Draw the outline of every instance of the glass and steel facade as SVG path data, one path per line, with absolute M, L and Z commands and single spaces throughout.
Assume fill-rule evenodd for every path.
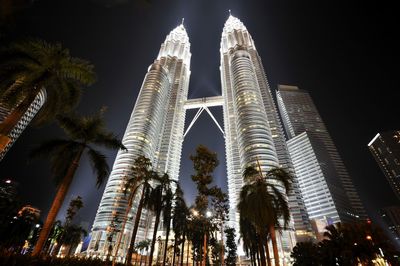
M 157 58 L 149 68 L 142 85 L 122 141 L 128 151 L 120 150 L 118 153 L 100 203 L 92 229 L 92 236 L 87 253 L 91 256 L 105 257 L 110 243 L 106 243 L 108 234 L 107 229 L 113 220 L 117 219 L 122 221 L 127 207 L 127 200 L 123 192 L 124 180 L 134 161 L 139 155 L 143 155 L 152 160 L 153 167 L 161 174 L 167 172 L 172 179 L 178 180 L 185 115 L 183 106 L 187 98 L 190 70 L 190 46 L 189 39 L 184 26 L 180 25 L 170 32 L 162 44 Z M 121 260 L 125 257 L 130 241 L 135 216 L 139 199 L 137 195 L 131 210 L 127 223 L 123 232 L 118 233 L 113 237 L 113 242 L 121 236 L 117 235 L 122 234 L 122 239 L 118 253 Z M 144 210 L 139 226 L 137 241 L 143 240 L 153 228 L 149 228 L 151 216 Z M 116 250 L 112 250 L 114 255 Z
M 312 218 L 324 218 L 334 222 L 348 222 L 360 219 L 366 219 L 366 215 L 360 199 L 346 168 L 317 110 L 315 105 L 307 91 L 302 90 L 295 86 L 278 85 L 277 97 L 278 105 L 289 140 L 288 145 L 290 154 L 293 160 L 295 170 L 299 180 L 300 189 L 306 204 L 308 215 Z M 320 190 L 316 189 L 318 184 Z

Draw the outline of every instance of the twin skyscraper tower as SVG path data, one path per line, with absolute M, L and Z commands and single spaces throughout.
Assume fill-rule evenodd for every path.
M 128 204 L 123 192 L 124 179 L 137 156 L 143 155 L 151 159 L 154 167 L 160 174 L 166 172 L 174 180 L 178 181 L 182 146 L 184 135 L 186 109 L 199 108 L 195 118 L 205 109 L 210 114 L 208 106 L 222 106 L 223 110 L 224 125 L 222 130 L 225 141 L 229 204 L 230 204 L 229 225 L 239 231 L 239 219 L 236 207 L 241 189 L 244 184 L 242 175 L 245 167 L 258 162 L 262 171 L 266 171 L 274 167 L 283 167 L 295 177 L 298 171 L 291 159 L 281 121 L 261 60 L 251 36 L 242 22 L 237 18 L 230 15 L 223 28 L 220 51 L 220 66 L 222 89 L 222 96 L 217 96 L 199 99 L 187 99 L 190 75 L 190 62 L 191 58 L 189 38 L 183 24 L 171 31 L 162 44 L 156 60 L 151 64 L 145 77 L 122 141 L 128 151 L 119 150 L 99 206 L 93 226 L 91 241 L 88 248 L 88 254 L 104 256 L 108 253 L 107 231 L 111 223 L 117 219 L 122 221 Z M 314 184 L 324 183 L 327 189 L 320 198 L 326 198 L 335 212 L 326 215 L 322 207 L 314 218 L 329 220 L 334 222 L 350 220 L 363 215 L 361 203 L 343 165 L 340 176 L 328 176 L 336 182 L 325 181 L 327 175 L 320 174 Z M 292 217 L 291 230 L 285 231 L 280 241 L 283 250 L 291 250 L 296 240 L 300 240 L 309 237 L 312 231 L 307 205 L 303 199 L 304 189 L 308 186 L 307 175 L 303 179 L 296 177 L 293 186 L 293 192 L 288 197 Z M 125 256 L 130 240 L 134 219 L 129 219 L 122 234 L 122 239 L 118 253 L 121 258 Z M 138 240 L 146 238 L 156 229 L 149 227 L 150 213 L 144 213 L 137 236 Z M 279 109 L 285 110 L 283 117 L 285 127 L 290 124 L 291 106 L 285 106 L 281 96 Z M 135 217 L 138 199 L 136 199 L 128 217 Z M 338 154 L 333 146 L 330 153 Z M 314 196 L 313 206 L 318 203 Z M 292 131 L 288 136 L 296 137 Z

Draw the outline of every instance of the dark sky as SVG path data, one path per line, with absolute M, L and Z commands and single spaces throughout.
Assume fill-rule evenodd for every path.
M 278 83 L 294 85 L 309 91 L 339 150 L 358 190 L 369 215 L 374 219 L 380 207 L 398 203 L 367 148 L 367 143 L 380 131 L 399 129 L 399 109 L 397 104 L 400 94 L 396 86 L 399 82 L 398 67 L 399 58 L 398 19 L 397 9 L 389 5 L 368 5 L 363 1 L 355 1 L 352 5 L 336 3 L 328 5 L 322 1 L 287 1 L 180 0 L 153 0 L 149 2 L 133 0 L 37 0 L 28 8 L 18 14 L 14 35 L 39 37 L 52 42 L 58 41 L 71 50 L 72 55 L 90 60 L 95 66 L 98 77 L 98 82 L 86 90 L 79 107 L 80 112 L 86 114 L 94 112 L 104 105 L 109 107 L 106 117 L 109 128 L 122 137 L 147 68 L 154 60 L 165 37 L 184 17 L 191 44 L 192 59 L 189 98 L 220 95 L 219 46 L 223 26 L 229 10 L 244 22 L 253 37 L 267 73 L 271 87 L 275 89 Z M 46 214 L 55 193 L 55 187 L 52 182 L 47 160 L 27 162 L 27 152 L 36 144 L 46 139 L 62 135 L 61 131 L 52 124 L 41 128 L 28 128 L 0 164 L 0 178 L 13 178 L 19 182 L 19 189 L 26 203 L 39 207 Z M 217 152 L 221 163 L 215 173 L 216 183 L 226 189 L 225 159 L 223 137 L 205 112 L 185 139 L 182 155 L 181 180 L 189 203 L 195 197 L 195 189 L 190 178 L 192 165 L 188 158 L 198 144 L 204 144 Z M 85 205 L 80 214 L 80 219 L 92 224 L 104 186 L 96 191 L 93 175 L 86 160 L 82 162 L 66 200 L 67 203 L 73 196 L 82 195 Z M 222 108 L 214 108 L 217 118 L 222 124 Z M 107 152 L 111 165 L 117 152 Z M 187 125 L 196 111 L 190 111 L 187 117 Z M 65 208 L 59 215 L 64 216 Z

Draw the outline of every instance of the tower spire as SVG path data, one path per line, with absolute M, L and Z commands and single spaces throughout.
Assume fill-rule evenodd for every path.
M 181 25 L 184 25 L 184 18 L 182 18 Z
M 229 12 L 229 16 L 231 16 L 231 9 L 229 9 L 228 12 Z

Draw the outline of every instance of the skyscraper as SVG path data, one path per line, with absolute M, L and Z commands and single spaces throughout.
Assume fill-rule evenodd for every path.
M 189 39 L 184 26 L 180 25 L 170 32 L 162 44 L 156 60 L 149 67 L 129 121 L 122 141 L 128 151 L 118 151 L 115 162 L 98 209 L 92 230 L 92 238 L 88 248 L 88 254 L 103 256 L 107 254 L 106 240 L 107 236 L 107 228 L 113 220 L 118 219 L 122 221 L 128 203 L 123 193 L 124 179 L 137 156 L 143 155 L 152 160 L 153 167 L 161 173 L 167 172 L 172 179 L 178 179 L 185 115 L 184 107 L 187 97 L 190 72 L 190 46 Z M 128 219 L 124 232 L 119 232 L 122 236 L 119 254 L 120 258 L 124 258 L 130 241 L 134 219 Z M 148 230 L 148 214 L 144 212 L 141 219 L 137 236 L 138 240 L 144 239 Z M 137 209 L 138 199 L 136 198 L 128 216 L 134 217 Z
M 389 207 L 382 208 L 381 212 L 380 210 L 381 216 L 382 218 L 388 227 L 397 243 L 398 244 L 400 240 L 400 206 L 387 206 Z
M 225 134 L 225 140 L 227 163 L 228 189 L 230 204 L 230 223 L 238 230 L 239 215 L 236 209 L 241 189 L 244 184 L 242 173 L 246 167 L 258 163 L 264 173 L 274 167 L 284 167 L 290 174 L 295 175 L 286 145 L 282 127 L 261 60 L 251 36 L 242 22 L 238 19 L 230 15 L 225 24 L 222 35 L 220 52 L 221 58 L 220 65 L 222 88 Z M 293 193 L 289 195 L 289 204 L 298 239 L 308 235 L 311 229 L 303 201 L 301 197 L 296 178 L 293 184 Z
M 286 132 L 289 139 L 287 143 L 299 181 L 300 187 L 310 219 L 326 220 L 329 223 L 351 221 L 366 217 L 363 207 L 351 179 L 333 142 L 308 92 L 302 90 L 295 86 L 278 85 L 277 97 L 278 105 Z
M 128 205 L 123 194 L 124 178 L 136 157 L 142 155 L 152 159 L 153 167 L 160 173 L 167 172 L 174 180 L 178 179 L 186 109 L 198 109 L 197 114 L 187 128 L 186 133 L 204 110 L 212 117 L 225 138 L 227 166 L 228 188 L 230 211 L 229 224 L 239 232 L 239 216 L 237 210 L 238 199 L 243 183 L 243 173 L 246 167 L 258 163 L 264 172 L 274 167 L 283 167 L 294 176 L 294 171 L 287 148 L 281 123 L 263 67 L 253 41 L 246 28 L 240 20 L 230 15 L 223 29 L 220 48 L 221 62 L 220 66 L 222 87 L 222 96 L 207 97 L 187 100 L 189 78 L 190 50 L 189 39 L 182 24 L 170 33 L 161 47 L 158 57 L 149 68 L 138 97 L 123 139 L 123 143 L 129 151 L 119 151 L 103 195 L 92 229 L 92 238 L 87 251 L 90 255 L 107 256 L 107 229 L 116 218 L 121 220 Z M 288 197 L 292 218 L 289 227 L 278 240 L 280 249 L 284 252 L 290 252 L 295 242 L 295 237 L 299 240 L 308 239 L 311 234 L 311 227 L 296 178 L 293 183 L 293 191 Z M 133 220 L 129 220 L 124 232 L 118 233 L 123 235 L 118 257 L 124 258 L 129 244 L 133 225 Z M 208 108 L 214 106 L 223 106 L 224 120 L 224 131 Z M 148 217 L 144 214 L 141 221 L 137 240 L 144 239 L 153 228 L 146 228 Z M 136 199 L 129 216 L 135 217 L 138 199 Z
M 31 121 L 43 105 L 46 99 L 46 90 L 41 90 L 20 120 L 12 130 L 8 136 L 0 136 L 0 161 L 2 160 L 7 152 L 11 147 L 23 131 Z M 0 104 L 0 123 L 5 120 L 6 117 L 11 113 L 10 109 L 1 103 Z M 4 149 L 2 148 L 4 144 Z
M 400 131 L 387 131 L 389 132 L 378 133 L 371 141 L 368 145 L 368 147 L 376 161 L 379 166 L 384 174 L 391 187 L 398 199 L 400 199 Z

